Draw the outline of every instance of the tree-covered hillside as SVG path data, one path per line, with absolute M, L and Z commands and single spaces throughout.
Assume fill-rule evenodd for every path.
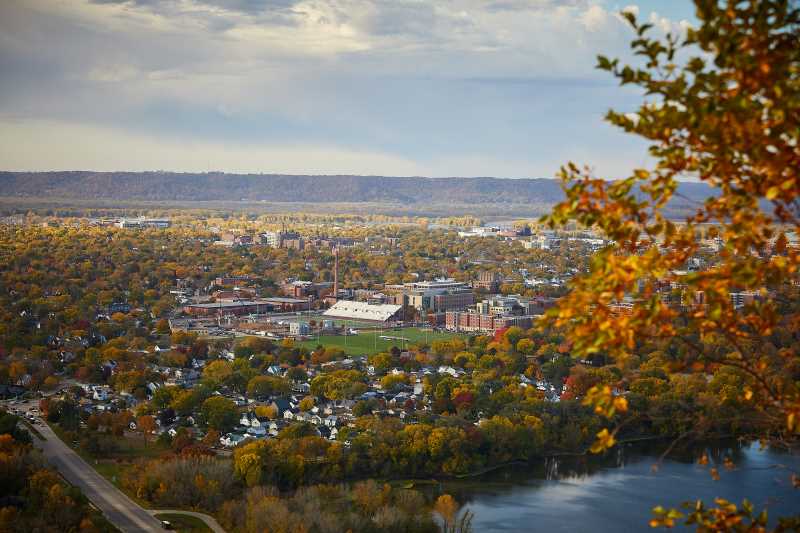
M 501 203 L 554 204 L 564 197 L 558 181 L 549 179 L 445 178 L 365 176 L 340 175 L 330 176 L 255 174 L 136 172 L 103 172 L 74 171 L 70 172 L 0 172 L 0 188 L 4 196 L 169 201 L 243 201 L 296 202 L 366 202 L 412 204 L 462 204 Z M 708 191 L 705 185 L 687 183 L 680 186 L 683 195 L 696 200 L 704 199 Z

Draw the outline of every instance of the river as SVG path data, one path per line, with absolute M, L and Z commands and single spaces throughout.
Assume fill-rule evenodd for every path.
M 659 454 L 631 445 L 602 459 L 549 459 L 531 466 L 518 466 L 469 480 L 443 483 L 439 489 L 452 494 L 474 513 L 473 528 L 476 533 L 522 531 L 563 532 L 615 532 L 652 531 L 648 524 L 653 506 L 679 507 L 682 501 L 701 499 L 710 504 L 718 496 L 740 504 L 747 497 L 759 510 L 767 506 L 770 518 L 800 512 L 800 489 L 793 489 L 790 478 L 792 472 L 800 474 L 800 456 L 769 450 L 760 450 L 758 445 L 730 445 L 709 449 L 710 463 L 729 455 L 736 465 L 731 471 L 719 466 L 719 481 L 713 480 L 707 468 L 693 460 L 703 453 L 696 449 L 672 454 L 655 469 Z

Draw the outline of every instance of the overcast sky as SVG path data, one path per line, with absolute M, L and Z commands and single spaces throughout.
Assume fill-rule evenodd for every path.
M 690 0 L 486 0 L 0 0 L 0 168 L 7 170 L 149 170 L 316 173 L 453 176 L 551 177 L 566 160 L 589 164 L 608 177 L 616 177 L 645 162 L 644 145 L 606 125 L 601 118 L 608 108 L 633 110 L 639 96 L 593 68 L 596 54 L 624 56 L 632 33 L 616 14 L 623 8 L 636 9 L 641 18 L 652 19 L 660 30 L 678 30 L 694 16 Z

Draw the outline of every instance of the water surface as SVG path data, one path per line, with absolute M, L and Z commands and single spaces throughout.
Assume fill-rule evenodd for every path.
M 694 461 L 700 450 L 686 451 L 663 460 L 655 472 L 652 466 L 660 460 L 658 454 L 631 447 L 620 451 L 602 460 L 572 459 L 547 460 L 531 466 L 518 466 L 468 481 L 443 483 L 441 489 L 454 495 L 474 513 L 473 527 L 476 532 L 540 531 L 547 532 L 603 532 L 652 531 L 648 524 L 654 506 L 677 507 L 684 501 L 701 499 L 710 504 L 717 496 L 739 503 L 747 497 L 759 510 L 766 507 L 771 518 L 800 513 L 800 489 L 793 489 L 790 478 L 792 472 L 800 473 L 800 456 L 760 449 L 757 445 L 738 445 L 709 449 L 711 463 L 728 455 L 735 463 L 734 470 L 727 470 L 720 466 L 720 479 L 714 482 L 707 468 Z

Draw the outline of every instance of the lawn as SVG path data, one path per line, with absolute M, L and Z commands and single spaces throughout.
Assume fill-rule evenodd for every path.
M 204 533 L 212 531 L 202 520 L 196 517 L 187 515 L 172 513 L 159 513 L 154 516 L 159 520 L 168 521 L 172 525 L 172 530 L 184 533 Z
M 368 355 L 374 353 L 389 351 L 394 345 L 402 349 L 414 344 L 429 344 L 436 340 L 443 340 L 452 338 L 459 335 L 451 332 L 435 332 L 429 329 L 417 328 L 401 328 L 397 329 L 390 328 L 376 331 L 369 330 L 365 331 L 359 330 L 359 334 L 346 336 L 326 335 L 299 343 L 310 349 L 314 349 L 318 344 L 342 348 L 349 355 Z

